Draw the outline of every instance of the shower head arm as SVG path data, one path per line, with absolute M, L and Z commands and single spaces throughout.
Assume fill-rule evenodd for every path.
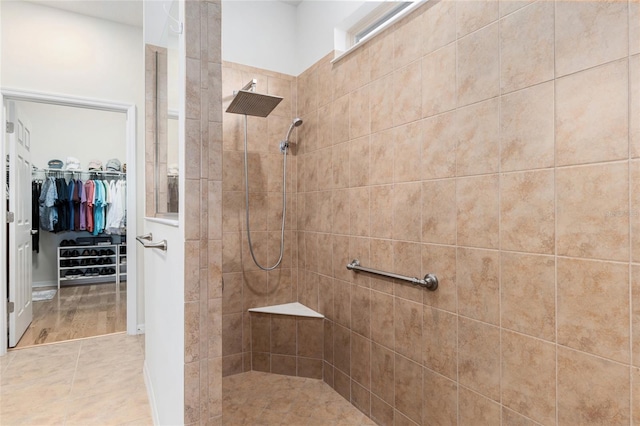
M 255 91 L 255 90 L 257 83 L 257 79 L 252 79 L 251 81 L 244 86 L 241 90 L 248 90 Z

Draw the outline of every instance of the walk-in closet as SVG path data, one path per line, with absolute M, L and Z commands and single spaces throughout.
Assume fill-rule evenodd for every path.
M 23 246 L 31 252 L 18 254 L 10 265 L 17 273 L 30 274 L 33 320 L 15 346 L 22 347 L 126 331 L 127 267 L 127 227 L 126 114 L 95 109 L 28 101 L 9 101 L 7 107 L 14 118 L 14 137 L 27 147 L 29 160 L 11 162 L 11 167 L 26 169 L 8 180 L 8 192 L 16 201 L 17 210 L 31 204 L 31 241 Z M 28 165 L 30 186 L 26 186 Z M 31 265 L 25 265 L 31 257 Z

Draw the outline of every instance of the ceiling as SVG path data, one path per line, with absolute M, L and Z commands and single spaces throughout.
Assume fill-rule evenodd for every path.
M 143 0 L 25 0 L 33 3 L 77 13 L 84 15 L 107 20 L 138 27 L 142 27 L 143 19 Z M 303 0 L 278 0 L 284 3 L 297 7 Z
M 142 27 L 143 19 L 143 0 L 25 0 L 30 2 L 50 7 L 64 10 L 84 15 L 138 27 Z

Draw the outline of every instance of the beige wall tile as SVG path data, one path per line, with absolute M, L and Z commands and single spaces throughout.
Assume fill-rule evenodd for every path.
M 422 127 L 419 122 L 414 122 L 401 127 L 397 127 L 393 130 L 394 160 L 394 182 L 407 182 L 420 180 L 422 172 Z
M 556 355 L 555 345 L 505 330 L 502 335 L 502 404 L 543 424 L 554 424 L 556 419 L 555 412 L 556 395 L 555 391 L 556 379 L 555 359 Z
M 453 43 L 426 56 L 422 59 L 422 113 L 423 117 L 429 117 L 455 108 L 456 104 L 456 47 Z
M 502 411 L 502 423 L 513 426 L 536 426 L 539 424 L 531 420 L 514 412 L 503 406 Z
M 351 330 L 367 338 L 370 338 L 370 326 L 371 320 L 370 316 L 371 294 L 371 289 L 357 285 L 352 289 L 351 310 L 352 315 L 351 322 Z M 366 383 L 359 381 L 359 383 L 368 387 Z
M 394 37 L 393 33 L 389 33 L 385 34 L 381 34 L 370 41 L 368 48 L 369 48 L 371 80 L 376 80 L 383 76 L 387 75 L 393 71 L 393 60 L 389 59 L 393 57 L 394 41 Z
M 478 31 L 458 40 L 457 54 L 458 74 L 457 101 L 458 106 L 466 105 L 493 97 L 499 94 L 500 86 L 499 41 L 499 29 L 498 24 L 492 24 Z
M 557 362 L 557 396 L 558 424 L 602 424 L 615 425 L 629 424 L 630 400 L 629 377 L 629 367 L 624 366 L 610 361 L 561 347 L 558 347 Z M 591 373 L 585 375 L 586 370 Z
M 422 363 L 422 340 L 423 318 L 423 310 L 421 304 L 401 299 L 396 297 L 394 301 L 394 307 L 395 345 L 395 351 L 416 362 Z
M 506 174 L 501 177 L 500 211 L 500 246 L 502 250 L 509 250 L 530 252 L 546 254 L 553 254 L 555 250 L 555 227 L 554 174 L 553 170 Z
M 521 9 L 503 19 L 500 24 L 501 76 L 501 87 L 502 93 L 509 92 L 553 79 L 554 75 L 554 2 L 539 2 L 531 6 Z
M 556 80 L 556 161 L 558 165 L 567 165 L 628 158 L 628 68 L 627 59 L 618 61 Z
M 411 242 L 393 241 L 393 254 L 394 264 L 391 270 L 408 276 L 419 276 L 421 272 L 421 244 Z M 394 294 L 398 297 L 419 303 L 423 303 L 423 297 L 424 289 L 407 282 L 398 282 L 394 287 Z
M 393 191 L 393 238 L 397 240 L 414 241 L 420 241 L 421 237 L 421 218 L 418 212 L 422 205 L 421 194 L 421 183 L 407 183 L 395 185 Z
M 349 130 L 349 135 L 351 139 L 370 134 L 371 130 L 370 103 L 370 86 L 367 85 L 349 94 L 349 121 L 350 125 Z
M 384 426 L 392 426 L 394 422 L 394 411 L 392 407 L 381 400 L 372 394 L 371 397 L 371 419 L 378 424 Z
M 457 16 L 456 25 L 458 39 L 485 26 L 497 20 L 498 18 L 498 0 L 481 0 L 477 1 L 471 0 L 466 0 L 457 2 Z
M 390 350 L 382 346 L 372 343 L 371 346 L 371 389 L 372 393 L 388 404 L 394 404 L 394 400 L 395 394 L 394 389 L 394 353 Z
M 368 339 L 356 333 L 351 333 L 351 378 L 359 384 L 369 390 L 371 386 L 370 378 L 371 364 L 371 341 Z
M 640 55 L 636 55 L 629 58 L 629 69 L 630 95 L 629 114 L 630 120 L 629 124 L 630 142 L 630 150 L 632 158 L 640 157 Z M 635 8 L 640 9 L 637 2 Z
M 342 371 L 343 373 L 350 374 L 350 347 L 351 335 L 348 329 L 336 324 L 334 327 L 334 366 Z
M 283 316 L 273 316 L 271 319 L 271 343 L 270 352 L 275 354 L 290 355 L 296 355 L 296 321 L 295 317 Z
M 631 368 L 632 382 L 632 418 L 632 423 L 635 424 L 640 422 L 640 403 L 638 400 L 637 395 L 640 395 L 640 369 L 636 368 Z
M 425 395 L 423 406 L 423 424 L 443 426 L 452 425 L 457 423 L 457 410 L 458 402 L 456 382 L 452 381 L 433 372 L 428 369 L 423 369 L 423 375 L 424 379 L 423 386 L 424 395 Z
M 502 326 L 509 329 L 553 342 L 555 338 L 555 262 L 553 257 L 510 253 L 501 253 L 501 316 Z
M 500 332 L 499 328 L 459 316 L 458 327 L 458 379 L 460 384 L 468 387 L 496 401 L 500 401 L 500 368 L 501 364 L 500 349 Z
M 435 4 L 428 9 L 423 15 L 423 28 L 428 28 L 432 30 L 422 32 L 423 42 L 423 54 L 428 54 L 456 40 L 456 6 L 458 2 L 454 1 L 443 1 Z
M 369 135 L 358 139 L 354 140 L 349 143 L 349 186 L 352 187 L 366 186 L 369 182 L 370 170 L 370 140 Z
M 426 119 L 421 121 L 423 128 L 422 159 L 423 157 L 422 179 L 430 179 L 456 176 L 456 161 L 457 129 L 454 121 L 456 116 L 456 112 L 450 112 L 438 116 Z
M 374 185 L 378 184 L 393 183 L 394 173 L 394 156 L 395 152 L 393 143 L 395 131 L 390 129 L 379 133 L 374 134 L 371 136 L 370 159 L 370 164 L 374 166 L 370 168 L 370 184 Z
M 378 132 L 393 127 L 393 103 L 395 95 L 393 88 L 394 77 L 392 73 L 372 82 L 370 86 L 370 105 L 371 127 L 371 132 Z
M 497 174 L 458 179 L 456 186 L 457 210 L 457 243 L 460 245 L 490 248 L 497 248 L 499 240 L 499 217 L 499 178 Z
M 222 315 L 222 339 L 223 343 L 222 348 L 222 353 L 224 356 L 241 353 L 242 351 L 242 313 Z
M 631 301 L 632 313 L 632 351 L 633 355 L 632 364 L 636 366 L 640 366 L 640 265 L 631 265 L 631 287 L 632 297 Z M 640 408 L 639 406 L 635 408 Z
M 562 169 L 556 171 L 557 235 L 557 255 L 563 255 L 616 260 L 628 260 L 629 218 L 625 213 L 628 209 L 628 186 L 619 182 L 628 182 L 628 163 L 621 163 Z
M 630 197 L 631 195 L 629 216 L 631 227 L 631 252 L 632 260 L 636 262 L 640 262 L 640 161 L 630 161 Z
M 423 29 L 422 24 L 422 20 L 418 14 L 404 19 L 402 23 L 393 33 L 393 61 L 395 69 L 401 68 L 412 62 L 420 57 L 422 53 L 422 35 Z
M 424 306 L 423 321 L 423 364 L 426 368 L 434 371 L 453 380 L 457 379 L 457 316 L 453 314 L 433 308 L 428 306 Z
M 393 233 L 393 198 L 394 193 L 392 185 L 385 185 L 381 186 L 371 186 L 371 236 L 381 238 L 391 238 Z
M 342 143 L 332 148 L 332 160 L 333 188 L 347 188 L 349 185 L 349 145 L 346 143 Z
M 456 193 L 456 183 L 455 179 L 443 179 L 445 180 L 427 181 L 422 183 L 422 242 L 449 244 L 455 244 L 456 236 L 456 202 L 454 194 Z
M 463 387 L 459 387 L 458 401 L 459 411 L 458 415 L 459 423 L 463 425 L 471 424 L 481 426 L 489 426 L 499 424 L 501 414 L 499 404 L 474 392 Z
M 456 111 L 457 142 L 456 157 L 457 176 L 462 176 L 497 172 L 499 168 L 500 154 L 500 133 L 499 99 L 493 99 L 480 103 Z
M 321 319 L 311 318 L 296 318 L 297 330 L 297 356 L 311 358 L 322 359 L 324 341 L 323 336 L 323 322 Z
M 558 343 L 569 347 L 626 363 L 630 362 L 629 343 L 630 338 L 629 319 L 629 294 L 628 267 L 622 264 L 559 258 L 557 267 L 558 293 L 557 321 Z
M 393 101 L 393 124 L 396 126 L 420 119 L 422 114 L 422 101 L 421 90 L 422 84 L 421 61 L 416 61 L 406 66 L 396 70 L 393 74 L 393 90 L 395 95 Z
M 351 382 L 351 393 L 352 397 L 351 401 L 353 405 L 365 415 L 370 417 L 371 393 L 367 389 L 363 387 L 357 382 L 353 380 Z
M 451 247 L 427 244 L 422 244 L 422 276 L 427 273 L 435 273 L 439 282 L 438 290 L 434 292 L 424 292 L 424 296 L 423 301 L 425 305 L 431 306 L 451 312 L 456 312 L 457 308 L 456 267 L 456 251 L 455 247 Z
M 626 56 L 628 52 L 628 7 L 627 2 L 583 2 L 559 1 L 556 5 L 555 32 L 556 70 L 556 76 L 562 76 Z
M 554 82 L 548 82 L 500 97 L 500 139 L 501 171 L 508 171 L 550 167 L 554 166 Z
M 316 110 L 318 106 L 318 76 L 317 72 L 310 72 L 312 73 L 302 75 L 298 80 L 297 88 L 298 100 L 298 114 L 304 115 Z
M 375 342 L 385 346 L 391 349 L 395 349 L 395 336 L 394 313 L 394 297 L 377 291 L 372 291 L 371 296 L 371 339 Z M 385 399 L 387 402 L 391 403 L 391 400 Z M 378 393 L 378 395 L 384 398 L 382 394 Z
M 402 356 L 395 354 L 395 408 L 399 411 L 415 422 L 421 422 L 422 418 L 422 406 L 423 396 L 422 385 L 423 383 L 422 366 Z
M 499 306 L 500 290 L 499 267 L 499 253 L 494 251 L 458 248 L 457 257 L 456 277 L 458 293 L 458 309 L 460 314 L 483 321 L 499 325 Z
M 349 200 L 349 189 L 344 189 L 342 190 L 336 190 L 332 191 L 332 214 L 331 218 L 333 222 L 332 227 L 333 232 L 337 234 L 349 234 L 350 230 L 349 217 L 349 211 L 350 207 Z
M 333 103 L 332 118 L 333 126 L 333 144 L 335 144 L 349 140 L 349 96 L 343 96 L 337 99 Z
M 370 191 L 368 187 L 361 187 L 359 188 L 353 188 L 349 190 L 350 204 L 350 229 L 352 235 L 361 236 L 370 236 Z

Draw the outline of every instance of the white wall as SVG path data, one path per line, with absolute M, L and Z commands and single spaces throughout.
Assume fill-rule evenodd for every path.
M 345 20 L 366 2 L 364 1 L 320 1 L 308 0 L 298 4 L 296 16 L 296 39 L 297 69 L 294 75 L 298 75 L 319 60 L 334 50 L 334 28 Z
M 137 148 L 137 181 L 143 185 L 144 157 L 144 78 L 142 28 L 125 25 L 27 2 L 1 0 L 0 5 L 2 11 L 0 24 L 2 44 L 1 59 L 2 87 L 68 95 L 137 105 Z M 138 268 L 137 282 L 138 324 L 144 323 L 144 296 L 142 268 Z M 144 198 L 140 195 L 136 211 L 144 212 Z M 137 227 L 142 229 L 142 217 L 137 220 Z
M 32 157 L 33 164 L 40 168 L 47 167 L 47 162 L 54 158 L 59 159 L 66 163 L 66 156 L 72 156 L 80 159 L 82 170 L 87 170 L 88 162 L 93 159 L 101 160 L 104 166 L 107 160 L 113 158 L 118 158 L 122 163 L 126 162 L 126 114 L 107 111 L 96 110 L 29 102 L 18 102 L 20 108 L 30 120 L 32 124 L 31 138 L 33 150 Z
M 283 2 L 271 0 L 262 1 L 222 0 L 222 60 L 243 64 L 296 76 L 323 57 L 334 50 L 334 28 L 341 23 L 366 2 L 364 1 L 331 1 L 305 0 L 296 7 Z
M 258 1 L 222 0 L 222 60 L 248 65 L 296 76 L 299 68 L 296 61 L 296 7 L 279 1 Z M 266 91 L 264 88 L 257 91 Z

